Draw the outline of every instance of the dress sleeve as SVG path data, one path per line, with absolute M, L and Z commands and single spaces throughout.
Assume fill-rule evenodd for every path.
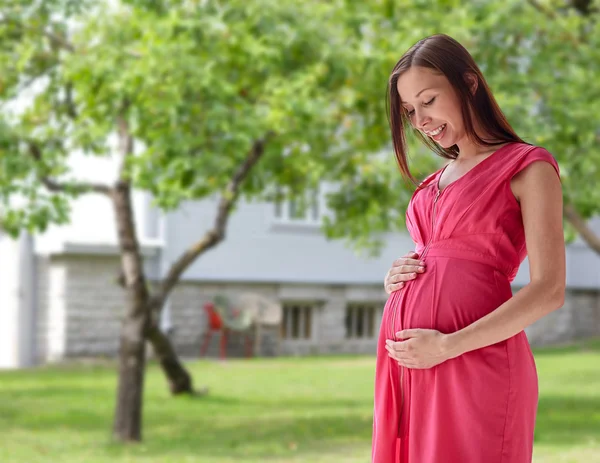
M 510 174 L 510 179 L 525 168 L 532 163 L 536 161 L 544 161 L 550 163 L 554 168 L 560 180 L 560 171 L 558 163 L 552 154 L 544 148 L 540 147 L 533 147 L 533 149 L 528 150 L 516 163 Z

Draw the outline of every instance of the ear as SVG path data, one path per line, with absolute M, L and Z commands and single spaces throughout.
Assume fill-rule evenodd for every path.
M 466 75 L 465 73 L 465 79 L 469 87 L 471 94 L 474 95 L 478 87 L 478 80 L 475 74 L 471 73 L 467 73 Z

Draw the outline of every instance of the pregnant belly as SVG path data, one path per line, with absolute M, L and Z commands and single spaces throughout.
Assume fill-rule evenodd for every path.
M 419 328 L 435 329 L 445 333 L 453 332 L 465 327 L 494 310 L 513 295 L 507 278 L 493 266 L 469 260 L 450 257 L 428 256 L 426 271 L 405 284 L 404 288 L 391 294 L 386 307 L 387 315 L 384 319 L 392 333 L 402 329 Z

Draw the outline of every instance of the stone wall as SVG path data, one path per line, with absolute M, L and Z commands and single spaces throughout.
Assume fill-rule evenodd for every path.
M 35 352 L 34 359 L 35 363 L 46 363 L 49 359 L 49 334 L 50 330 L 49 317 L 49 280 L 50 260 L 46 258 L 38 258 L 36 263 L 35 276 L 36 297 L 35 318 L 35 344 L 34 348 Z
M 563 307 L 551 313 L 526 329 L 527 336 L 532 346 L 542 346 L 562 344 L 586 338 L 600 336 L 600 292 L 592 290 L 570 289 L 567 293 Z M 513 294 L 518 290 L 514 289 Z
M 118 349 L 118 340 L 125 307 L 125 291 L 115 283 L 119 262 L 117 258 L 112 256 L 62 256 L 43 260 L 38 265 L 38 291 L 40 315 L 39 326 L 41 330 L 39 351 L 46 360 L 58 360 L 65 357 L 114 356 Z
M 199 356 L 202 339 L 207 326 L 207 316 L 203 308 L 204 304 L 211 301 L 215 295 L 220 294 L 233 298 L 237 293 L 246 292 L 258 293 L 272 299 L 276 299 L 277 291 L 277 285 L 232 284 L 228 283 L 207 283 L 203 284 L 183 282 L 175 288 L 170 299 L 170 307 L 171 322 L 174 328 L 171 337 L 177 350 L 180 355 L 195 357 Z M 226 351 L 228 356 L 239 356 L 244 355 L 244 340 L 239 333 L 229 333 Z M 217 356 L 219 351 L 219 336 L 216 332 L 209 341 L 207 356 Z M 269 337 L 267 333 L 264 343 L 269 343 Z
M 119 268 L 119 260 L 111 256 L 95 256 L 91 259 L 86 256 L 71 257 L 67 260 L 66 287 L 67 325 L 66 334 L 67 356 L 87 356 L 101 354 L 112 355 L 118 351 L 120 329 L 125 313 L 126 295 L 122 287 L 118 286 L 116 282 Z
M 264 284 L 182 282 L 174 291 L 170 300 L 170 308 L 172 331 L 170 336 L 180 356 L 198 358 L 207 320 L 202 306 L 217 294 L 233 296 L 242 292 L 254 292 L 284 303 L 300 302 L 313 306 L 311 339 L 280 339 L 280 329 L 267 329 L 263 336 L 261 350 L 264 355 L 295 355 L 347 353 L 375 354 L 376 336 L 381 320 L 381 314 L 387 297 L 382 288 L 364 285 Z M 125 293 L 115 282 L 119 262 L 116 256 L 68 256 L 38 259 L 37 292 L 37 357 L 40 362 L 58 360 L 67 357 L 100 356 L 115 356 L 118 350 L 119 333 L 125 310 Z M 600 336 L 600 296 L 598 291 L 569 290 L 564 307 L 546 317 L 527 329 L 528 337 L 533 346 L 564 343 L 587 337 Z M 375 336 L 365 339 L 347 339 L 345 321 L 347 304 L 357 302 L 371 303 L 376 307 Z M 245 338 L 238 333 L 233 333 L 227 339 L 227 356 L 244 356 Z M 219 336 L 212 336 L 207 355 L 215 358 L 219 355 Z M 250 344 L 255 341 L 250 333 Z
M 371 339 L 349 340 L 345 337 L 345 315 L 346 303 L 350 301 L 364 301 L 376 303 L 383 309 L 385 301 L 382 297 L 383 290 L 374 289 L 369 287 L 359 288 L 349 288 L 336 285 L 306 285 L 219 283 L 201 284 L 188 282 L 178 285 L 172 296 L 170 308 L 174 330 L 171 336 L 178 352 L 187 356 L 197 356 L 200 350 L 202 337 L 207 324 L 207 317 L 202 308 L 205 303 L 210 301 L 217 293 L 234 298 L 237 293 L 248 292 L 258 293 L 274 300 L 285 302 L 301 302 L 313 306 L 312 339 L 281 339 L 277 329 L 266 329 L 263 334 L 261 352 L 265 355 L 300 355 L 334 353 L 375 353 L 375 336 Z M 241 356 L 245 354 L 244 338 L 239 334 L 232 333 L 227 343 L 227 356 Z M 208 356 L 219 356 L 218 336 L 214 335 L 209 345 Z M 380 322 L 380 314 L 374 323 L 378 326 Z M 251 333 L 249 342 L 253 343 L 254 338 Z

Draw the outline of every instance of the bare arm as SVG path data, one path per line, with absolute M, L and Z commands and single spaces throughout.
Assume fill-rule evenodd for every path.
M 521 206 L 530 271 L 530 282 L 511 298 L 495 310 L 465 328 L 447 336 L 447 347 L 452 357 L 505 340 L 515 335 L 539 319 L 563 305 L 566 282 L 566 264 L 562 217 L 563 201 L 560 181 L 552 166 L 546 162 L 533 162 L 517 175 L 513 181 L 513 189 Z

